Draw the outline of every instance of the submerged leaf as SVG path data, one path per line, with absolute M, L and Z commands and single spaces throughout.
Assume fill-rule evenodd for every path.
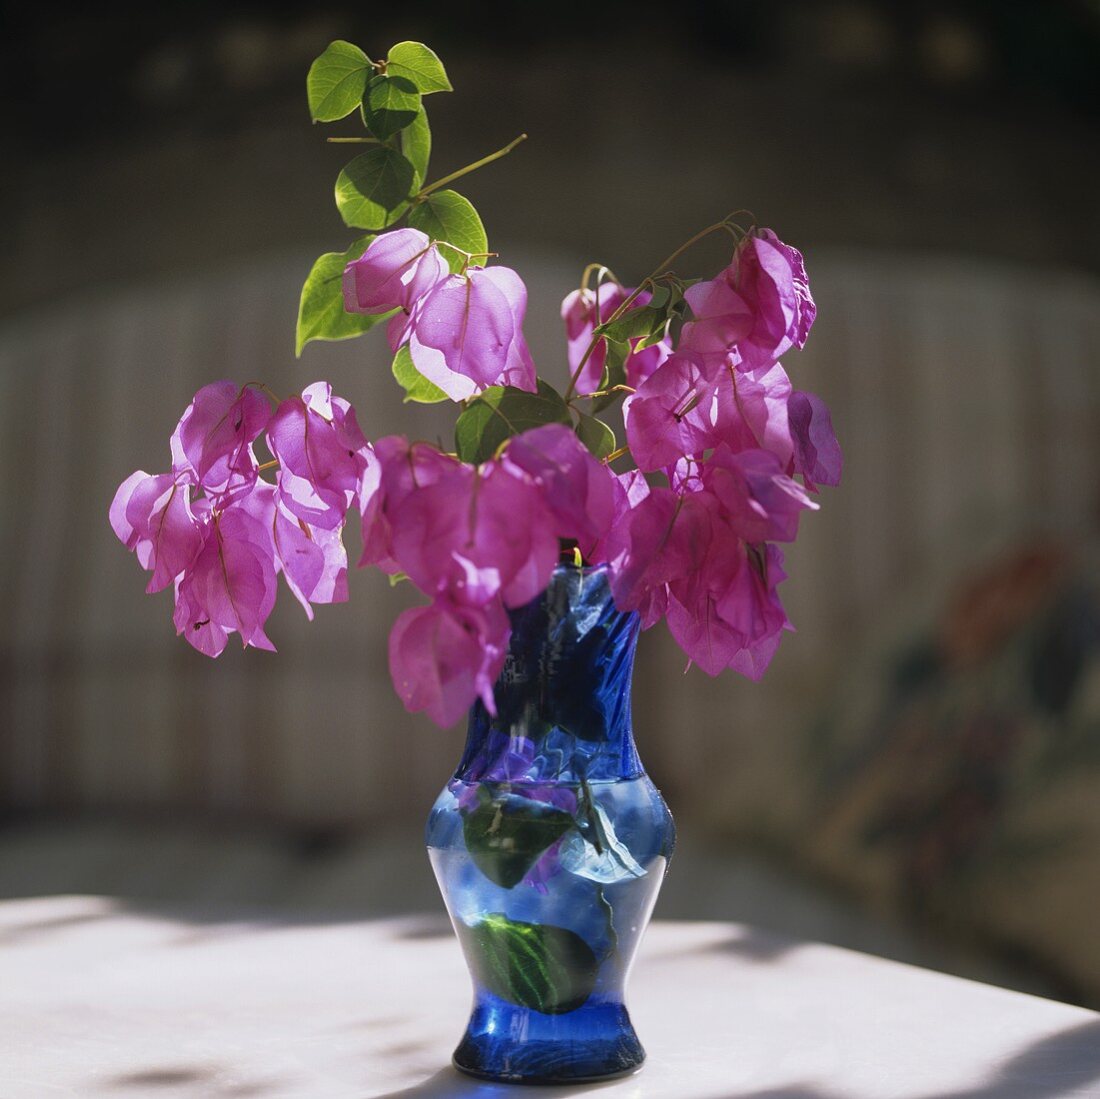
M 579 830 L 565 839 L 560 850 L 560 864 L 564 870 L 597 882 L 608 884 L 628 879 L 643 877 L 647 872 L 634 858 L 624 843 L 618 839 L 613 826 L 604 809 L 589 798 L 586 810 L 582 811 L 578 824 Z
M 458 932 L 471 966 L 478 981 L 501 999 L 544 1014 L 563 1014 L 577 1009 L 587 1001 L 595 986 L 599 964 L 594 952 L 575 932 L 563 927 L 510 920 L 502 914 L 493 913 L 473 925 L 458 924 Z
M 494 797 L 483 787 L 479 792 L 478 807 L 464 815 L 463 831 L 467 850 L 478 868 L 491 880 L 506 889 L 511 889 L 522 881 L 541 855 L 575 823 L 571 814 L 548 803 L 512 793 Z

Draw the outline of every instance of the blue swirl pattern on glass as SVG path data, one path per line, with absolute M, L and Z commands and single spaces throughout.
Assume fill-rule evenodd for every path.
M 614 608 L 605 568 L 560 567 L 542 597 L 511 613 L 513 630 L 507 661 L 495 689 L 498 713 L 494 719 L 479 702 L 471 711 L 466 748 L 458 769 L 431 811 L 426 837 L 432 864 L 471 972 L 475 993 L 473 1014 L 453 1059 L 462 1072 L 497 1081 L 541 1083 L 594 1081 L 634 1071 L 645 1058 L 623 1002 L 624 988 L 640 938 L 648 922 L 675 839 L 666 803 L 643 771 L 631 733 L 630 686 L 639 619 Z

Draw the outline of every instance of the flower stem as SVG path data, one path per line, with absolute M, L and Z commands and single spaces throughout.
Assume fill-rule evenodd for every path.
M 379 140 L 373 137 L 359 136 L 330 136 L 325 139 L 329 143 L 355 143 L 384 144 Z
M 508 154 L 518 145 L 528 137 L 524 132 L 503 148 L 444 177 L 421 190 L 416 197 L 416 201 L 421 201 L 429 194 L 453 181 L 490 163 Z

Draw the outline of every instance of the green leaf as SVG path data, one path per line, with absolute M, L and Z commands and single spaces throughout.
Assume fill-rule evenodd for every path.
M 537 393 L 533 394 L 513 387 L 492 386 L 472 401 L 458 419 L 455 430 L 456 450 L 461 460 L 478 464 L 490 458 L 507 439 L 528 430 L 550 423 L 572 424 L 569 409 L 560 394 L 545 382 L 539 379 Z
M 415 204 L 408 217 L 408 224 L 428 235 L 432 240 L 446 242 L 472 254 L 488 252 L 487 236 L 482 222 L 476 210 L 468 200 L 453 190 L 443 190 L 429 195 L 421 202 Z M 461 272 L 466 257 L 450 248 L 442 248 L 441 252 L 445 255 L 453 273 Z
M 405 403 L 412 402 L 429 404 L 442 402 L 450 399 L 446 394 L 418 371 L 413 361 L 407 345 L 403 345 L 398 351 L 393 361 L 392 372 L 396 380 L 406 390 Z
M 550 804 L 513 793 L 492 796 L 483 785 L 478 792 L 478 807 L 464 814 L 463 831 L 467 850 L 476 865 L 490 880 L 509 890 L 522 881 L 543 852 L 560 838 L 575 822 L 570 814 Z
M 335 187 L 336 204 L 346 226 L 368 229 L 383 229 L 397 220 L 409 204 L 409 199 L 418 182 L 414 167 L 402 154 L 388 147 L 380 147 L 368 151 L 354 158 L 339 174 Z
M 606 884 L 645 876 L 647 872 L 636 860 L 626 844 L 618 838 L 611 820 L 602 806 L 593 800 L 589 789 L 585 783 L 577 818 L 578 829 L 565 838 L 559 850 L 559 857 L 562 868 L 573 874 Z
M 349 42 L 338 40 L 331 43 L 310 67 L 307 77 L 307 95 L 311 116 L 314 121 L 329 122 L 344 118 L 358 106 L 363 97 L 368 75 L 372 68 L 371 61 L 363 51 Z
M 441 61 L 433 51 L 422 43 L 407 41 L 396 44 L 389 52 L 386 69 L 387 73 L 404 77 L 411 81 L 422 94 L 429 94 L 435 92 L 447 92 L 453 90 Z
M 418 179 L 422 181 L 426 179 L 432 144 L 432 139 L 426 111 L 421 105 L 416 117 L 401 133 L 401 151 L 413 166 Z
M 296 331 L 296 355 L 300 356 L 305 345 L 312 340 L 339 340 L 355 337 L 367 331 L 381 321 L 392 315 L 392 311 L 382 315 L 365 315 L 345 312 L 342 285 L 343 270 L 348 263 L 360 257 L 374 237 L 366 236 L 357 241 L 343 253 L 326 253 L 317 259 L 304 282 L 301 293 Z
M 421 106 L 420 93 L 411 81 L 401 76 L 382 75 L 371 78 L 363 100 L 364 111 L 363 116 L 365 124 L 374 136 L 384 141 L 411 124 L 416 118 Z
M 596 417 L 580 412 L 576 432 L 582 442 L 593 455 L 599 459 L 604 459 L 616 449 L 616 440 L 613 430 Z
M 501 999 L 546 1014 L 562 1014 L 577 1009 L 587 1001 L 595 986 L 599 964 L 594 952 L 575 932 L 559 926 L 515 921 L 499 913 L 492 913 L 472 925 L 456 923 L 463 947 L 477 981 Z
M 665 310 L 648 306 L 631 310 L 616 320 L 600 327 L 600 331 L 610 339 L 621 341 L 647 336 L 658 326 L 662 327 L 667 319 Z
M 605 390 L 626 383 L 625 362 L 631 352 L 630 342 L 605 339 L 607 349 L 600 389 Z M 598 412 L 609 406 L 619 399 L 620 394 L 613 393 L 593 399 L 593 411 Z

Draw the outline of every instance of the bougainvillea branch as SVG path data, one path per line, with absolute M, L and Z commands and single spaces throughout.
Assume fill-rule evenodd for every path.
M 539 596 L 560 561 L 606 566 L 617 607 L 638 613 L 647 629 L 663 619 L 688 658 L 711 676 L 729 668 L 759 679 L 790 626 L 776 590 L 785 576 L 780 544 L 795 540 L 802 512 L 816 509 L 819 486 L 838 484 L 842 460 L 826 404 L 814 394 L 794 389 L 779 357 L 803 346 L 817 313 L 800 253 L 769 230 L 737 224 L 742 210 L 692 235 L 635 287 L 624 286 L 603 263 L 590 263 L 562 305 L 566 342 L 563 394 L 537 369 L 523 334 L 528 292 L 518 272 L 498 263 L 473 204 L 447 185 L 509 153 L 523 138 L 425 186 L 432 141 L 423 98 L 452 88 L 439 57 L 421 43 L 401 42 L 377 62 L 348 42 L 333 42 L 311 67 L 307 85 L 311 116 L 324 124 L 357 115 L 368 133 L 329 140 L 368 145 L 337 176 L 335 204 L 356 239 L 317 259 L 302 288 L 296 343 L 353 338 L 383 323 L 396 378 L 408 401 L 455 404 L 454 451 L 396 435 L 364 436 L 351 404 L 320 381 L 283 400 L 260 383 L 215 382 L 198 391 L 170 437 L 168 473 L 134 473 L 121 484 L 109 511 L 113 530 L 151 575 L 147 591 L 174 589 L 176 631 L 201 652 L 217 657 L 235 632 L 245 646 L 274 649 L 264 630 L 280 576 L 311 619 L 314 605 L 347 600 L 345 524 L 357 512 L 362 541 L 360 561 L 419 588 L 428 602 L 399 616 L 390 637 L 389 658 L 395 689 L 406 706 L 444 725 L 457 721 L 476 698 L 494 712 L 493 686 L 508 650 L 509 612 Z M 697 241 L 728 232 L 733 250 L 728 266 L 708 279 L 682 277 L 672 267 Z M 253 447 L 262 438 L 273 458 L 261 463 Z

